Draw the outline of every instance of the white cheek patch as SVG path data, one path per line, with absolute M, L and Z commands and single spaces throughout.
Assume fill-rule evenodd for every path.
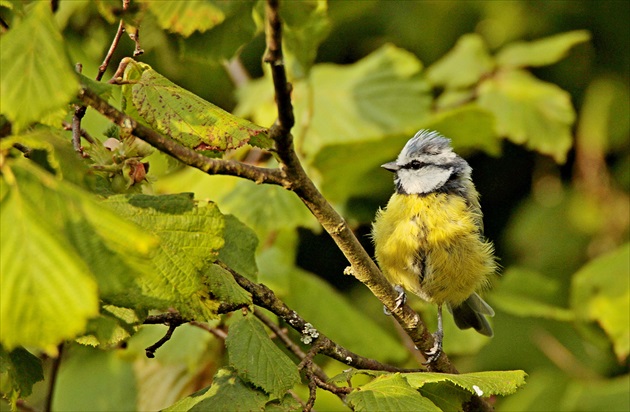
M 398 179 L 404 190 L 410 194 L 424 194 L 432 192 L 443 186 L 448 180 L 453 172 L 452 168 L 444 168 L 433 166 L 425 166 L 418 170 L 408 169 L 402 169 L 398 171 Z

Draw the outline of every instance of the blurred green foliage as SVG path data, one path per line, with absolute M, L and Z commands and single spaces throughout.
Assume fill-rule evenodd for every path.
M 513 395 L 496 400 L 497 410 L 629 410 L 630 264 L 628 237 L 630 218 L 630 38 L 627 25 L 629 1 L 332 1 L 287 2 L 282 12 L 285 23 L 285 51 L 298 123 L 294 130 L 298 150 L 311 177 L 360 234 L 366 233 L 376 210 L 392 192 L 391 177 L 379 170 L 419 127 L 437 129 L 452 139 L 456 150 L 469 158 L 482 199 L 487 235 L 496 243 L 503 268 L 487 298 L 497 311 L 492 340 L 456 328 L 447 318 L 445 349 L 462 372 L 523 369 L 528 383 Z M 272 288 L 291 307 L 339 343 L 360 354 L 409 368 L 417 365 L 389 318 L 382 316 L 379 302 L 362 285 L 341 278 L 346 261 L 331 252 L 335 246 L 292 192 L 224 176 L 210 176 L 178 164 L 159 153 L 134 157 L 149 163 L 151 182 L 135 188 L 147 194 L 96 201 L 90 192 L 110 196 L 118 169 L 93 176 L 70 150 L 68 133 L 44 128 L 24 132 L 32 121 L 58 128 L 77 87 L 71 63 L 81 62 L 84 76 L 94 77 L 115 33 L 121 5 L 119 1 L 62 1 L 53 16 L 47 2 L 0 2 L 0 16 L 9 28 L 2 33 L 2 126 L 10 119 L 14 135 L 1 141 L 4 154 L 17 142 L 34 149 L 31 156 L 46 172 L 8 153 L 0 193 L 2 204 L 2 333 L 0 388 L 14 403 L 20 395 L 37 408 L 43 405 L 46 389 L 40 364 L 20 344 L 39 355 L 43 351 L 54 355 L 59 341 L 82 334 L 79 343 L 66 344 L 52 409 L 112 410 L 117 409 L 157 410 L 173 405 L 188 409 L 231 402 L 225 385 L 234 385 L 254 402 L 242 408 L 295 409 L 293 398 L 272 401 L 240 379 L 248 366 L 239 343 L 227 344 L 235 359 L 226 358 L 223 342 L 188 324 L 179 328 L 154 359 L 145 359 L 143 349 L 164 336 L 164 326 L 132 326 L 147 309 L 173 307 L 216 326 L 216 298 L 242 303 L 250 300 L 221 269 L 208 264 L 216 257 Z M 141 61 L 185 90 L 267 128 L 275 119 L 272 84 L 263 65 L 262 2 L 148 2 L 136 2 L 124 19 L 129 33 L 140 27 Z M 367 390 L 396 393 L 400 407 L 440 394 L 441 387 L 422 386 L 396 375 L 371 381 L 352 378 Z M 107 140 L 109 123 L 90 109 L 81 126 L 98 140 Z M 257 149 L 245 146 L 229 154 L 234 159 L 272 166 L 275 162 Z M 249 381 L 273 394 L 293 383 L 267 382 L 266 369 Z M 320 410 L 342 409 L 340 400 L 322 391 L 315 406 Z M 124 36 L 112 59 L 115 63 L 132 54 L 136 44 Z M 344 365 L 318 358 L 330 376 L 341 373 Z M 434 309 L 413 298 L 412 303 L 430 323 Z M 239 332 L 268 345 L 257 325 Z M 269 369 L 287 354 L 267 348 Z M 70 316 L 38 316 L 61 304 Z M 351 399 L 355 407 L 373 408 L 378 399 Z M 113 306 L 95 310 L 98 301 L 129 308 L 135 298 L 136 313 Z M 198 205 L 187 195 L 161 197 L 158 202 L 148 195 L 193 192 Z M 117 88 L 109 102 L 122 104 Z M 295 391 L 305 399 L 309 390 L 303 385 Z M 216 283 L 203 283 L 209 272 Z M 42 371 L 50 374 L 50 358 Z M 197 398 L 183 398 L 199 390 Z

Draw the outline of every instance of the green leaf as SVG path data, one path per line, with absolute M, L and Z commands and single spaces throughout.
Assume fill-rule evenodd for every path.
M 253 39 L 256 32 L 256 25 L 252 17 L 252 9 L 254 2 L 250 1 L 234 1 L 230 2 L 214 2 L 218 7 L 222 8 L 225 16 L 224 20 L 210 30 L 203 32 L 196 32 L 179 42 L 182 56 L 183 58 L 210 64 L 217 64 L 222 63 L 238 54 L 242 47 Z M 162 8 L 158 4 L 157 8 Z
M 238 318 L 230 327 L 226 343 L 231 366 L 235 368 L 242 378 L 278 398 L 282 397 L 285 392 L 301 381 L 296 365 L 271 341 L 267 334 L 262 323 L 250 313 L 249 315 Z
M 615 353 L 621 363 L 627 358 L 630 350 L 630 281 L 628 276 L 630 257 L 630 243 L 626 243 L 615 250 L 593 260 L 583 267 L 573 276 L 571 290 L 571 304 L 578 317 L 587 321 L 596 321 L 606 333 L 613 343 Z
M 525 71 L 514 70 L 507 72 L 502 72 L 482 83 L 479 87 L 479 95 L 478 104 L 495 115 L 497 122 L 497 133 L 518 144 L 524 144 L 530 149 L 553 156 L 556 161 L 560 163 L 564 162 L 568 151 L 572 145 L 571 127 L 575 119 L 575 114 L 569 94 L 555 85 L 541 81 Z
M 348 404 L 356 411 L 442 411 L 435 404 L 428 399 L 422 396 L 418 391 L 408 384 L 406 380 L 399 373 L 378 377 L 367 384 L 350 393 L 347 397 Z
M 329 34 L 331 26 L 327 13 L 327 0 L 307 0 L 296 2 L 285 2 L 280 9 L 280 13 L 283 23 L 283 46 L 288 68 L 294 79 L 299 79 L 307 77 L 316 57 L 318 47 Z
M 196 204 L 192 198 L 192 194 L 152 196 L 148 195 L 112 196 L 104 203 L 117 213 L 145 229 L 147 233 L 160 239 L 159 247 L 152 260 L 153 268 L 153 275 L 138 279 L 144 295 L 162 301 L 169 306 L 178 309 L 184 317 L 203 320 L 215 317 L 218 303 L 210 298 L 210 293 L 205 283 L 205 269 L 208 264 L 215 260 L 219 250 L 224 244 L 223 236 L 224 224 L 223 216 L 214 203 Z
M 221 302 L 224 302 L 236 305 L 244 304 L 246 305 L 252 304 L 251 295 L 240 287 L 231 274 L 217 265 L 211 265 L 208 269 L 206 275 L 206 282 L 212 296 Z
M 453 49 L 427 69 L 427 78 L 432 85 L 455 89 L 468 87 L 476 84 L 487 74 L 493 70 L 494 66 L 494 61 L 488 52 L 483 38 L 477 34 L 468 34 L 461 37 L 457 42 Z
M 171 32 L 180 34 L 186 38 L 196 31 L 204 32 L 220 24 L 225 20 L 226 16 L 221 2 L 208 1 L 206 0 L 201 1 L 197 0 L 193 1 L 181 0 L 174 2 L 169 2 L 157 3 L 153 1 L 145 1 L 147 8 L 155 17 L 161 28 Z
M 32 389 L 34 384 L 44 379 L 42 363 L 41 360 L 22 347 L 18 347 L 9 352 L 4 349 L 4 347 L 0 346 L 0 373 L 7 373 L 8 385 L 11 391 L 10 396 L 11 401 L 27 397 L 32 393 Z
M 0 38 L 0 113 L 4 114 L 12 123 L 14 132 L 19 132 L 34 122 L 41 121 L 45 116 L 54 115 L 59 124 L 67 112 L 67 106 L 78 91 L 78 78 L 73 70 L 63 46 L 63 38 L 54 21 L 50 6 L 44 2 L 34 2 L 27 13 L 27 17 Z
M 237 219 L 234 215 L 225 215 L 225 229 L 224 233 L 225 245 L 219 252 L 218 258 L 228 266 L 237 272 L 255 282 L 258 271 L 256 264 L 255 254 L 258 243 L 258 239 L 255 232 Z
M 536 67 L 548 65 L 555 63 L 563 59 L 572 47 L 590 40 L 591 36 L 589 32 L 585 30 L 576 30 L 529 42 L 517 42 L 509 44 L 499 51 L 496 57 L 499 66 L 513 68 L 532 66 Z
M 478 372 L 463 374 L 423 373 L 407 373 L 403 374 L 404 377 L 413 388 L 421 388 L 424 384 L 428 383 L 448 381 L 476 395 L 486 397 L 493 395 L 500 395 L 504 396 L 514 393 L 517 389 L 525 384 L 525 378 L 527 375 L 523 370 L 516 370 L 512 371 L 498 371 Z
M 125 66 L 123 81 L 123 106 L 126 113 L 140 118 L 156 130 L 189 148 L 200 151 L 210 151 L 221 152 L 249 144 L 270 148 L 271 141 L 266 134 L 267 130 L 248 121 L 234 116 L 200 97 L 176 85 L 152 69 L 149 65 L 126 58 L 120 63 Z
M 234 412 L 241 411 L 245 412 L 262 410 L 269 397 L 261 391 L 253 388 L 241 379 L 235 372 L 230 369 L 220 369 L 213 378 L 211 387 L 203 389 L 185 398 L 165 409 L 164 412 L 194 411 L 217 411 Z

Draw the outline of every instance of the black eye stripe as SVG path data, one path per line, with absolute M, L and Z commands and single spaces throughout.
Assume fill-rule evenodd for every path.
M 402 166 L 401 168 L 406 169 L 408 169 L 417 170 L 427 166 L 431 166 L 443 169 L 448 169 L 453 167 L 453 164 L 447 163 L 449 164 L 441 164 L 427 163 L 416 160 L 414 160 Z

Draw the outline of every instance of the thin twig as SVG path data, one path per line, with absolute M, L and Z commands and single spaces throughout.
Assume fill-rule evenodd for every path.
M 166 324 L 168 327 L 166 334 L 154 344 L 144 349 L 148 358 L 155 358 L 155 351 L 162 346 L 169 340 L 170 340 L 175 329 L 181 325 L 188 322 L 188 320 L 183 318 L 178 312 L 168 312 L 158 315 L 148 316 L 143 323 L 146 324 Z
M 85 115 L 86 111 L 86 106 L 83 106 L 75 106 L 75 111 L 72 120 L 72 139 L 74 150 L 82 155 L 83 154 L 83 150 L 81 146 L 81 123 L 82 119 Z M 75 66 L 76 71 L 80 74 L 82 71 L 82 64 L 78 62 Z
M 117 31 L 102 64 L 100 66 L 96 77 L 96 81 L 100 81 L 106 71 L 116 49 L 124 32 L 124 21 L 122 17 L 121 17 Z M 130 0 L 123 0 L 123 12 L 127 10 L 129 6 Z
M 93 144 L 97 141 L 84 129 L 80 129 L 80 136 L 90 143 L 91 144 Z M 64 130 L 68 131 L 72 131 L 73 125 L 67 122 L 62 122 L 62 126 Z
M 201 322 L 195 321 L 190 321 L 189 324 L 204 330 L 210 333 L 216 337 L 222 340 L 224 340 L 227 338 L 227 334 L 224 330 L 216 328 L 212 328 L 210 327 L 206 324 Z
M 311 370 L 306 370 L 305 374 L 308 380 L 309 397 L 305 406 L 303 410 L 305 412 L 310 412 L 314 405 L 316 399 L 317 389 L 317 385 L 315 381 L 315 377 Z
M 52 407 L 53 403 L 55 388 L 63 355 L 64 344 L 63 342 L 58 345 L 58 350 L 57 357 L 53 359 L 48 386 L 48 390 L 47 395 L 45 400 L 44 411 L 48 412 L 52 411 Z

